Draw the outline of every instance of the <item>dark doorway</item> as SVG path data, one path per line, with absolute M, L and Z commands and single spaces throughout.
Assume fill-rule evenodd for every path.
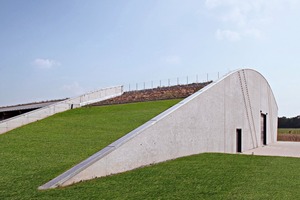
M 266 130 L 267 124 L 266 125 L 267 121 L 266 123 L 267 120 L 266 119 L 267 115 L 265 114 L 261 114 L 261 144 L 263 145 L 267 145 L 267 128 Z
M 241 153 L 242 151 L 242 129 L 236 129 L 236 138 L 237 144 L 236 148 L 238 153 Z

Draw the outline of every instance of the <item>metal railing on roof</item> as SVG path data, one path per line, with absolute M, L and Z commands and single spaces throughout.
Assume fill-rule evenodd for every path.
M 180 85 L 186 85 L 194 83 L 200 83 L 212 81 L 216 81 L 217 80 L 228 73 L 228 70 L 227 72 L 223 71 L 224 72 L 217 72 L 205 73 L 193 75 L 181 76 L 163 79 L 154 80 L 141 82 L 133 82 L 125 84 L 124 85 L 124 91 L 135 91 L 148 89 L 152 89 L 160 87 L 166 87 Z

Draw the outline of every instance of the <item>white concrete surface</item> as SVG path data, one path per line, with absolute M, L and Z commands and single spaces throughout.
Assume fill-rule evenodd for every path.
M 181 157 L 206 152 L 212 152 L 237 153 L 237 144 L 236 129 L 242 129 L 242 152 L 259 147 L 263 145 L 261 141 L 261 113 L 267 114 L 267 144 L 273 143 L 277 141 L 277 105 L 271 89 L 265 78 L 259 73 L 250 69 L 244 69 L 235 71 L 197 92 L 179 103 L 113 143 L 81 163 L 54 179 L 39 188 L 40 189 L 45 189 L 69 185 L 81 181 L 123 172 L 147 165 Z
M 14 129 L 33 122 L 43 119 L 50 116 L 73 108 L 77 108 L 83 106 L 96 102 L 104 100 L 118 96 L 123 93 L 123 86 L 118 86 L 114 87 L 106 88 L 91 92 L 81 95 L 77 97 L 65 100 L 33 111 L 29 112 L 4 120 L 0 122 L 0 135 Z
M 253 155 L 270 156 L 274 156 L 293 157 L 300 157 L 300 142 L 284 142 L 280 141 L 275 143 L 269 144 L 266 146 L 259 147 L 255 149 L 249 150 L 242 153 L 244 154 Z

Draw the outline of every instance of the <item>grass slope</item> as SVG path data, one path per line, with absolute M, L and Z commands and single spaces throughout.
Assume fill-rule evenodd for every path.
M 300 179 L 299 170 L 300 160 L 296 158 L 266 157 L 243 155 L 215 154 L 201 154 L 193 156 L 186 157 L 131 171 L 125 173 L 81 183 L 65 188 L 47 191 L 39 194 L 39 198 L 54 196 L 58 198 L 81 199 L 193 199 L 281 199 L 299 199 L 300 195 Z
M 121 105 L 84 108 L 71 110 L 22 127 L 0 136 L 0 199 L 39 199 L 38 195 L 45 194 L 37 191 L 37 187 L 50 180 L 63 172 L 114 141 L 150 119 L 180 101 L 178 100 L 169 100 L 167 101 L 160 101 Z M 46 200 L 52 196 L 47 196 Z
M 81 183 L 65 188 L 43 191 L 38 191 L 36 188 L 108 144 L 146 121 L 153 116 L 177 102 L 178 101 L 162 101 L 94 108 L 75 109 L 23 127 L 0 136 L 0 199 L 143 199 L 300 199 L 300 159 L 294 158 L 266 157 L 239 155 L 217 154 L 202 154 L 178 159 L 120 174 Z

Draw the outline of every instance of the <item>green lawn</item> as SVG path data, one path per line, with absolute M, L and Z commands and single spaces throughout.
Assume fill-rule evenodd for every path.
M 295 128 L 293 129 L 287 128 L 278 128 L 278 134 L 300 134 L 300 129 L 298 128 L 299 129 Z
M 180 101 L 178 100 L 170 100 L 166 101 L 161 101 L 109 106 L 84 108 L 71 110 L 22 127 L 0 136 L 0 199 L 28 199 L 35 198 L 43 193 L 37 191 L 37 187 L 50 180 L 114 141 L 150 119 Z
M 94 180 L 78 184 L 67 188 L 49 191 L 39 195 L 39 198 L 53 196 L 74 199 L 144 199 L 229 199 L 299 199 L 300 195 L 300 176 L 299 172 L 300 160 L 296 158 L 266 157 L 243 155 L 217 154 L 200 154 L 197 155 L 178 159 L 139 169 L 121 174 Z
M 300 199 L 300 159 L 294 158 L 267 157 L 221 154 L 202 154 L 178 159 L 116 175 L 85 182 L 64 188 L 42 191 L 38 191 L 37 187 L 50 180 L 128 132 L 177 102 L 179 100 L 172 100 L 111 106 L 75 109 L 20 128 L 0 136 L 0 199 L 106 199 L 247 199 Z

